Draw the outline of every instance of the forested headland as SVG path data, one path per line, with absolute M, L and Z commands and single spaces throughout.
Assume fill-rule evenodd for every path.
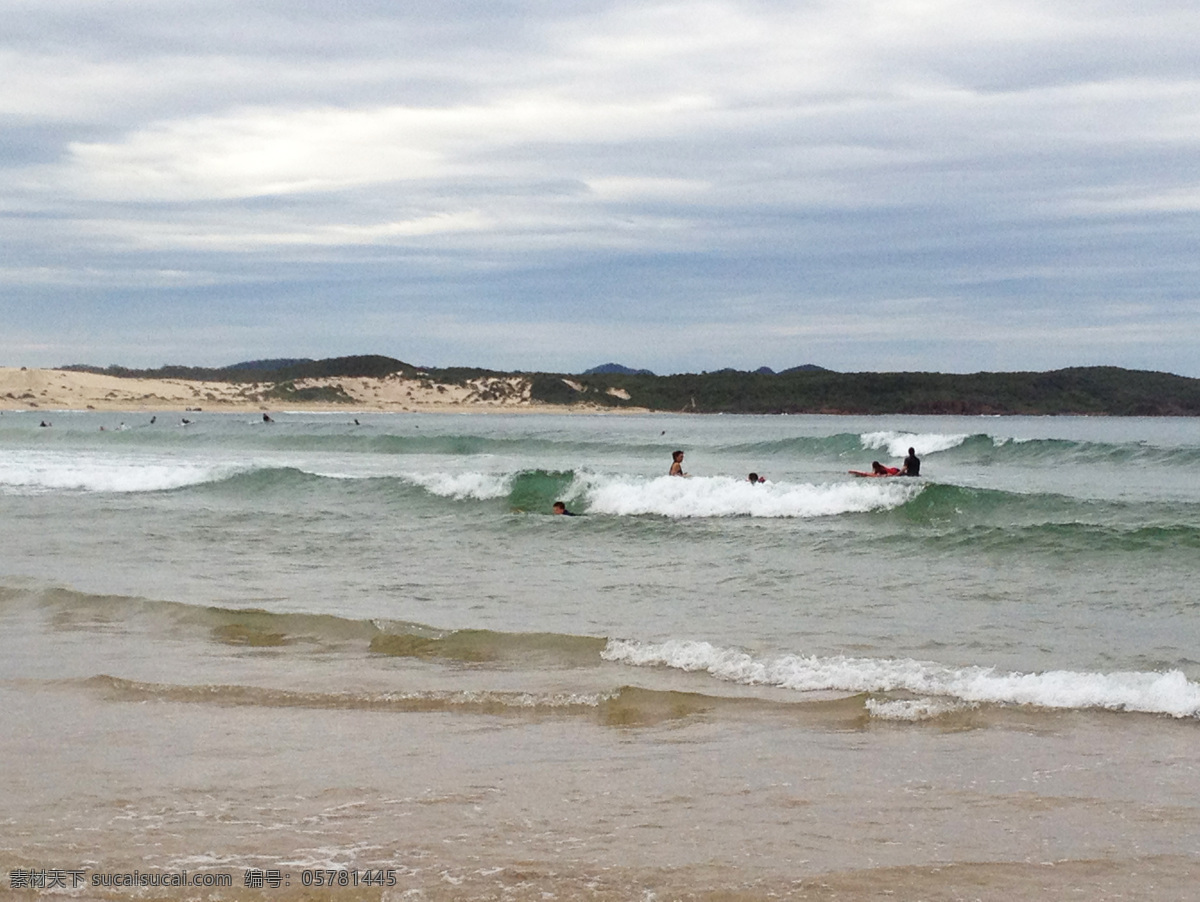
M 281 397 L 302 380 L 349 378 L 405 378 L 458 386 L 482 378 L 519 378 L 528 382 L 530 401 L 544 404 L 701 413 L 788 414 L 861 414 L 1200 416 L 1200 379 L 1113 367 L 1077 367 L 1044 372 L 985 372 L 966 374 L 915 372 L 879 373 L 840 373 L 807 365 L 783 372 L 723 370 L 691 374 L 657 375 L 647 372 L 595 372 L 584 375 L 536 372 L 505 372 L 466 367 L 419 367 L 391 357 L 374 355 L 311 360 L 254 361 L 221 368 L 169 366 L 151 370 L 82 366 L 63 367 L 115 376 L 257 383 L 271 387 Z

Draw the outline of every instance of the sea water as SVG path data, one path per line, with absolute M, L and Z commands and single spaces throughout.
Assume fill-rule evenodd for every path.
M 921 868 L 962 867 L 999 894 L 1149 890 L 1135 874 L 1157 866 L 1158 899 L 1195 872 L 1200 806 L 1196 745 L 1200 723 L 1200 423 L 1194 419 L 328 414 L 152 414 L 41 411 L 0 415 L 0 620 L 6 636 L 0 683 L 7 725 L 0 755 L 13 790 L 0 838 L 0 868 L 223 869 L 240 880 L 252 866 L 299 875 L 316 867 L 394 871 L 395 889 L 451 898 L 498 893 L 594 898 L 717 890 L 785 894 L 884 873 L 929 895 L 948 885 Z M 912 446 L 923 461 L 920 478 L 854 478 L 874 460 L 896 466 Z M 685 451 L 686 479 L 665 476 L 675 449 Z M 1049 884 L 1035 866 L 1072 861 Z M 1108 878 L 1079 862 L 1110 861 Z M 559 499 L 577 516 L 551 514 Z

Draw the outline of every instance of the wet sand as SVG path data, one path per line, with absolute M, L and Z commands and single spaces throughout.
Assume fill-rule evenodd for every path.
M 335 655 L 287 674 L 271 651 L 259 649 L 226 673 L 230 681 L 276 683 L 275 694 L 235 695 L 211 683 L 189 693 L 124 690 L 108 679 L 8 680 L 0 688 L 8 728 L 0 738 L 7 784 L 0 868 L 83 869 L 90 873 L 168 871 L 232 874 L 233 890 L 163 889 L 137 898 L 315 898 L 303 885 L 305 871 L 384 869 L 395 876 L 394 887 L 360 887 L 340 898 L 508 899 L 792 899 L 1182 900 L 1200 875 L 1200 782 L 1195 779 L 1194 724 L 1169 718 L 1099 713 L 1010 712 L 992 721 L 894 724 L 789 715 L 786 704 L 680 714 L 632 726 L 564 713 L 374 710 L 335 701 L 361 683 L 352 663 Z M 285 687 L 317 681 L 333 690 L 322 704 L 288 704 Z M 290 883 L 262 892 L 244 887 L 245 869 L 278 870 Z M 88 889 L 80 898 L 132 898 L 131 891 Z M 404 659 L 398 672 L 425 670 L 422 663 Z

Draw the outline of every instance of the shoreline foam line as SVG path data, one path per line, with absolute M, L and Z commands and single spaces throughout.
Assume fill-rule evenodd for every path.
M 1189 680 L 1182 671 L 1098 673 L 1060 670 L 1037 673 L 1004 672 L 985 666 L 954 667 L 928 661 L 791 655 L 758 658 L 737 649 L 719 647 L 707 642 L 676 640 L 656 644 L 611 638 L 601 655 L 607 661 L 642 667 L 665 667 L 690 672 L 707 672 L 716 679 L 748 685 L 765 685 L 800 691 L 890 692 L 901 691 L 952 698 L 979 704 L 1022 705 L 1061 709 L 1102 709 L 1169 715 L 1177 718 L 1200 717 L 1200 684 Z

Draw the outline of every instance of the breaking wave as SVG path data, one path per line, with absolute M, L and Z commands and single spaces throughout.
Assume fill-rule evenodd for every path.
M 764 685 L 805 692 L 831 690 L 858 693 L 909 692 L 965 704 L 1025 705 L 1056 709 L 1102 709 L 1170 715 L 1177 718 L 1200 717 L 1200 684 L 1190 681 L 1181 671 L 1096 673 L 1059 670 L 1040 673 L 1005 672 L 982 666 L 953 667 L 928 661 L 791 655 L 759 658 L 734 648 L 724 648 L 705 642 L 679 640 L 655 643 L 611 639 L 602 654 L 605 660 L 641 667 L 666 667 L 690 672 L 703 671 L 722 681 L 751 685 Z M 910 703 L 879 709 L 884 716 L 906 718 L 921 714 L 918 706 Z M 944 705 L 929 704 L 930 710 L 944 710 Z

